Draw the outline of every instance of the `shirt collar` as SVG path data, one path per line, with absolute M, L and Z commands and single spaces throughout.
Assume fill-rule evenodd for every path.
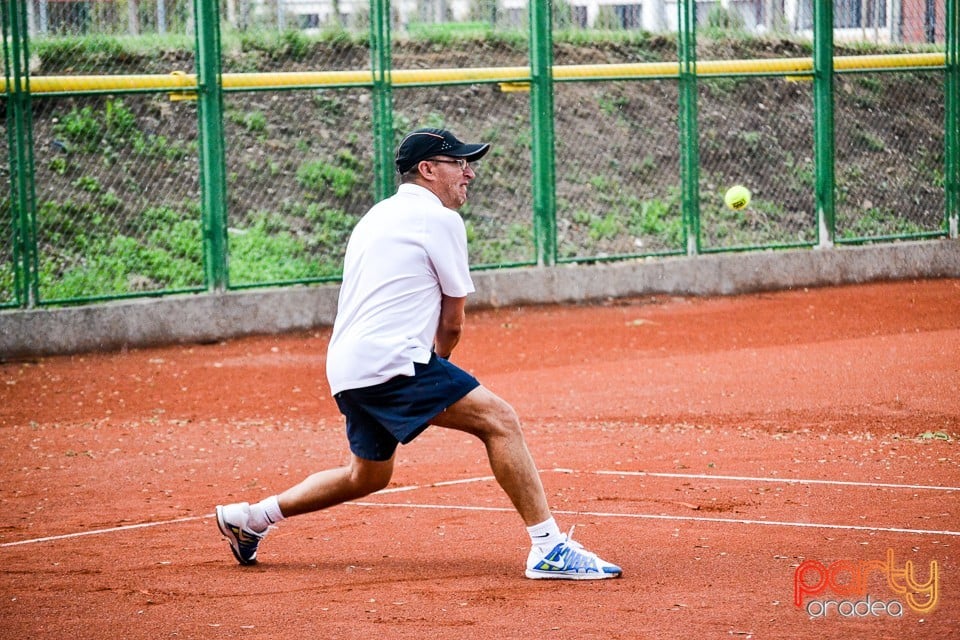
M 433 199 L 438 204 L 442 204 L 442 202 L 438 196 L 428 189 L 419 185 L 412 183 L 404 183 L 399 186 L 397 193 L 400 194 L 407 194 L 422 197 L 427 197 Z

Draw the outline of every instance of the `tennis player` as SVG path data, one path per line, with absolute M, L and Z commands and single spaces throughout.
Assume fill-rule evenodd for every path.
M 531 543 L 524 574 L 533 579 L 599 579 L 620 577 L 621 569 L 589 551 L 560 531 L 550 511 L 541 482 L 513 407 L 448 360 L 462 336 L 466 296 L 475 290 L 469 271 L 465 225 L 457 211 L 466 203 L 468 186 L 475 177 L 475 165 L 490 149 L 489 143 L 465 144 L 447 130 L 429 128 L 412 131 L 399 143 L 395 160 L 401 184 L 395 195 L 373 206 L 354 228 L 347 246 L 338 309 L 327 354 L 327 376 L 331 391 L 345 419 L 351 458 L 347 466 L 318 472 L 285 491 L 253 504 L 244 502 L 215 507 L 218 526 L 240 565 L 255 564 L 259 545 L 269 527 L 291 517 L 321 510 L 384 489 L 392 478 L 397 444 L 408 444 L 432 424 L 474 435 L 484 444 L 493 474 L 526 525 Z

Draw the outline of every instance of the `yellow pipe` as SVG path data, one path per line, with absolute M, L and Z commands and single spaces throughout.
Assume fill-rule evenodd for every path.
M 405 85 L 431 83 L 475 81 L 528 81 L 530 77 L 530 67 L 500 67 L 498 68 L 482 68 L 462 69 L 458 68 L 440 69 L 416 69 L 412 70 L 400 69 L 394 69 L 391 73 L 391 80 L 394 85 Z
M 619 77 L 679 76 L 679 64 L 675 62 L 657 62 L 655 63 L 635 63 L 592 65 L 579 65 L 557 66 L 553 68 L 553 79 L 589 79 Z
M 305 86 L 358 84 L 372 84 L 372 73 L 368 71 L 335 71 L 331 72 L 291 72 L 228 74 L 222 74 L 222 87 L 232 89 L 266 89 Z
M 196 90 L 196 78 L 195 74 L 174 73 L 167 75 L 108 75 L 30 76 L 31 93 L 133 90 L 146 89 L 175 90 Z M 6 82 L 2 86 L 6 91 Z
M 839 70 L 868 69 L 889 69 L 907 67 L 941 66 L 946 64 L 946 53 L 922 53 L 920 54 L 885 55 L 843 56 L 834 58 L 834 68 Z
M 698 61 L 697 66 L 698 75 L 711 75 L 745 73 L 800 73 L 813 71 L 813 58 L 776 58 L 774 59 L 737 60 L 720 60 Z
M 91 91 L 162 90 L 181 92 L 197 91 L 197 79 L 195 74 L 175 72 L 167 75 L 108 75 L 30 76 L 30 87 L 33 94 Z M 222 85 L 229 89 L 278 89 L 305 86 L 371 85 L 373 81 L 372 71 L 330 71 L 326 72 L 297 72 L 222 74 Z M 463 82 L 525 82 L 531 80 L 529 67 L 497 67 L 499 68 L 397 69 L 390 73 L 393 86 L 435 83 Z M 558 80 L 677 76 L 680 68 L 677 62 L 588 65 L 563 65 L 553 67 L 553 77 Z M 704 60 L 697 63 L 697 75 L 756 73 L 777 73 L 806 74 L 812 72 L 812 58 L 774 58 L 745 60 Z M 834 68 L 838 70 L 869 69 L 892 69 L 908 67 L 929 67 L 945 65 L 945 53 L 843 56 L 834 58 Z M 0 89 L 6 92 L 6 80 L 0 82 Z

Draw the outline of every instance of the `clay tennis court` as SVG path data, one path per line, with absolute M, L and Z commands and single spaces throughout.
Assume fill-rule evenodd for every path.
M 932 280 L 710 298 L 651 297 L 589 305 L 472 311 L 454 360 L 517 407 L 561 529 L 576 525 L 575 538 L 624 568 L 621 580 L 576 583 L 526 580 L 522 570 L 528 542 L 523 526 L 490 476 L 483 448 L 464 434 L 434 429 L 401 450 L 391 488 L 362 501 L 285 522 L 263 541 L 257 567 L 238 567 L 210 516 L 217 502 L 261 499 L 318 470 L 347 461 L 342 423 L 325 384 L 324 357 L 329 331 L 0 364 L 0 447 L 3 514 L 0 533 L 0 636 L 7 638 L 780 638 L 820 637 L 943 638 L 957 634 L 960 621 L 960 280 Z M 815 593 L 819 576 L 811 570 L 804 575 L 802 606 L 794 605 L 796 570 L 807 560 L 838 568 L 830 589 Z M 909 580 L 927 590 L 903 595 L 890 587 Z

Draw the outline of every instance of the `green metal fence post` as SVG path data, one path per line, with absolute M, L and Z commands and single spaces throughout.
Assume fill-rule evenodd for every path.
M 533 204 L 534 210 L 533 226 L 538 265 L 551 266 L 556 264 L 557 239 L 556 234 L 555 152 L 554 111 L 552 69 L 553 61 L 552 38 L 552 0 L 530 2 L 531 123 L 532 133 Z
M 7 111 L 11 209 L 16 296 L 21 306 L 34 307 L 39 299 L 35 187 L 31 99 L 29 87 L 29 56 L 27 11 L 25 3 L 14 0 L 8 0 L 4 5 L 4 22 L 3 29 L 5 62 L 7 67 Z M 6 46 L 9 28 L 9 52 Z
M 389 0 L 371 0 L 370 51 L 373 76 L 373 90 L 374 184 L 374 198 L 378 201 L 389 197 L 394 189 L 393 134 L 393 106 L 391 73 L 392 63 L 391 40 L 391 16 Z
M 17 192 L 18 174 L 16 158 L 17 144 L 13 81 L 12 72 L 11 46 L 14 39 L 18 37 L 13 25 L 11 1 L 5 0 L 0 6 L 0 16 L 2 43 L 6 105 L 9 105 L 5 110 L 6 135 L 8 148 L 8 170 L 11 178 L 8 189 L 9 203 L 9 227 L 4 219 L 3 233 L 8 233 L 11 245 L 11 266 L 14 277 L 12 296 L 14 303 L 22 304 L 22 272 L 20 254 L 21 238 Z
M 958 0 L 947 0 L 946 11 L 946 34 L 947 56 L 945 98 L 945 168 L 946 208 L 945 215 L 950 237 L 957 239 L 960 214 L 960 10 Z
M 834 132 L 833 49 L 833 2 L 814 2 L 814 48 L 813 53 L 814 75 L 814 148 L 816 182 L 815 191 L 819 247 L 829 247 L 834 244 L 836 231 L 834 194 L 835 182 Z
M 225 158 L 221 72 L 221 55 L 219 13 L 218 3 L 205 0 L 194 0 L 197 55 L 196 64 L 197 69 L 201 183 L 204 236 L 204 257 L 206 284 L 209 289 L 223 291 L 228 285 L 229 276 L 228 269 L 227 242 Z
M 696 0 L 681 0 L 678 4 L 678 23 L 679 27 L 678 52 L 680 65 L 679 74 L 679 132 L 680 136 L 682 208 L 687 255 L 697 255 L 700 251 L 699 161 L 698 104 L 698 89 L 696 71 L 696 47 L 695 28 Z

